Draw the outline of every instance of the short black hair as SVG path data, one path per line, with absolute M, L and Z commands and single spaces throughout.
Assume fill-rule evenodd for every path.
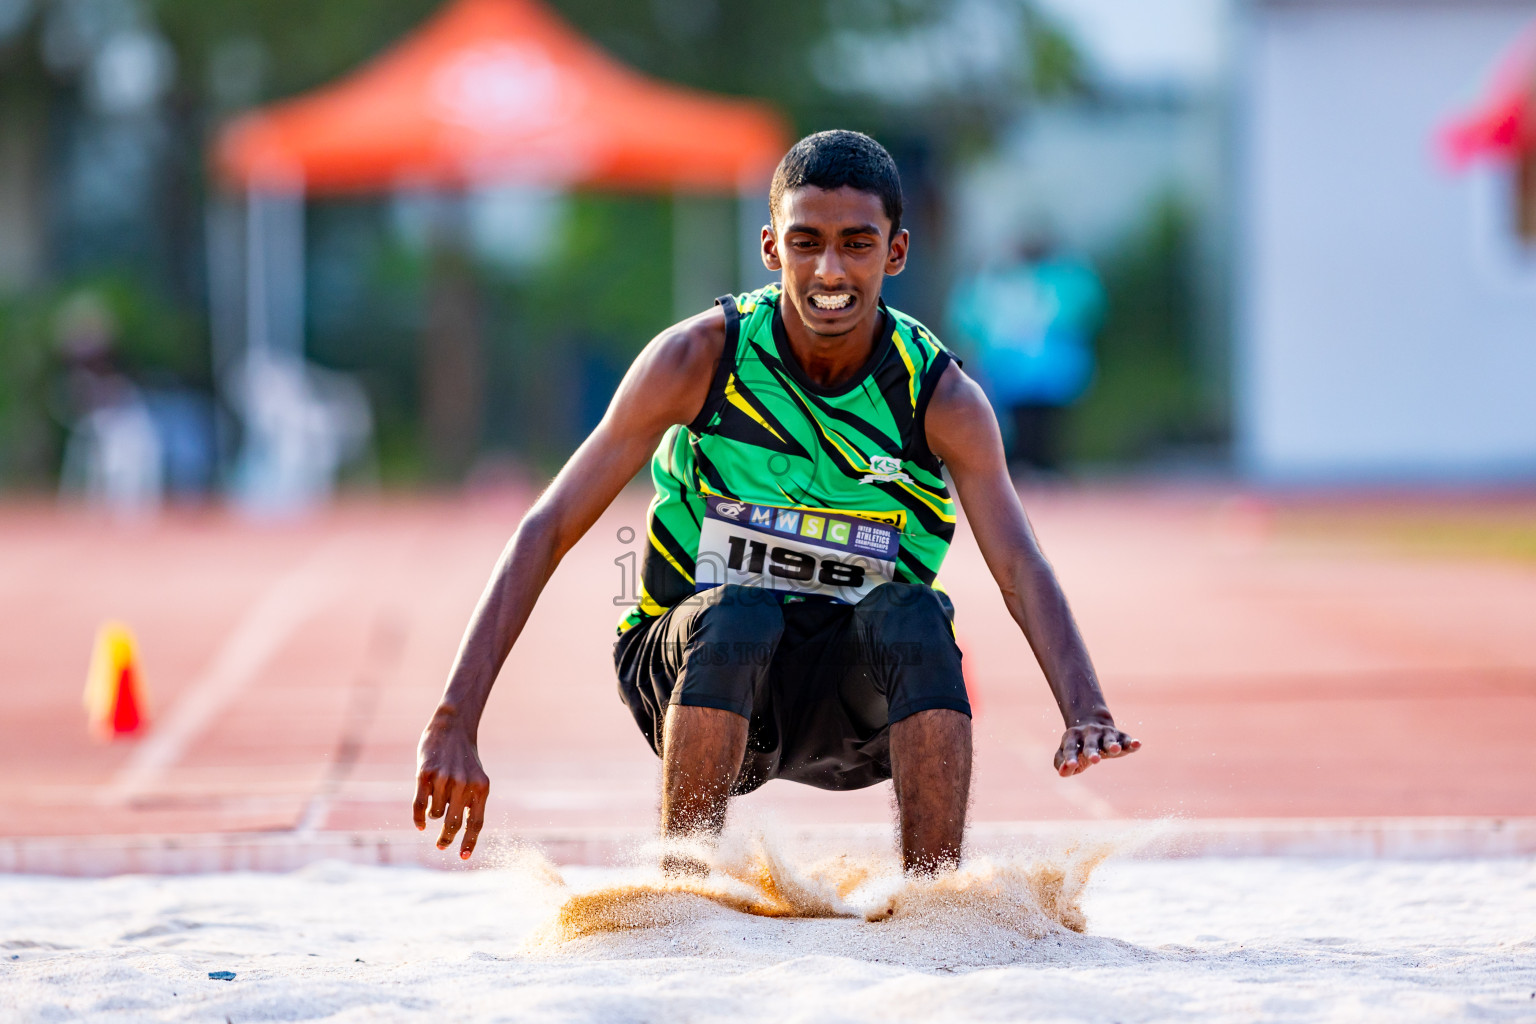
M 865 134 L 848 130 L 828 130 L 809 135 L 797 142 L 782 159 L 773 175 L 769 194 L 771 214 L 776 217 L 785 191 L 807 186 L 830 190 L 848 187 L 878 196 L 890 221 L 892 238 L 900 230 L 903 207 L 903 200 L 899 176 L 894 160 L 881 144 Z

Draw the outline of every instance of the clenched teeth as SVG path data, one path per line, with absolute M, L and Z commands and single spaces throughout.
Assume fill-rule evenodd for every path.
M 851 294 L 844 293 L 835 295 L 813 295 L 810 300 L 818 308 L 826 310 L 834 310 L 846 307 L 852 300 Z

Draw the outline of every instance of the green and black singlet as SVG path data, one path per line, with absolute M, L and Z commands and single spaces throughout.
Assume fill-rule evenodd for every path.
M 727 317 L 726 343 L 704 407 L 694 422 L 667 431 L 650 464 L 656 492 L 647 516 L 647 544 L 641 567 L 639 598 L 618 624 L 621 634 L 698 591 L 755 570 L 752 580 L 779 590 L 800 579 L 830 595 L 856 599 L 868 565 L 871 583 L 883 578 L 932 586 L 955 531 L 955 509 L 939 460 L 928 448 L 923 424 L 927 404 L 953 355 L 919 322 L 882 304 L 875 343 L 867 364 L 842 386 L 824 389 L 810 380 L 793 357 L 779 310 L 780 288 L 776 285 L 719 300 Z

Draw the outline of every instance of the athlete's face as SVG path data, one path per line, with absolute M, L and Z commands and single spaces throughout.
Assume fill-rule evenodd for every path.
M 805 186 L 784 192 L 772 224 L 762 230 L 762 254 L 766 268 L 781 273 L 784 300 L 812 333 L 829 338 L 847 334 L 862 324 L 873 322 L 884 276 L 901 273 L 907 256 L 908 234 L 904 229 L 892 235 L 890 222 L 877 195 L 847 187 L 831 190 Z

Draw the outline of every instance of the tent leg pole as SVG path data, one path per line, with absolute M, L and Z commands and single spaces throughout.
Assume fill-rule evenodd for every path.
M 305 247 L 306 224 L 305 219 L 306 209 L 303 191 L 286 192 L 274 197 L 273 202 L 280 224 L 274 249 L 283 256 L 280 266 L 284 276 L 283 287 L 276 289 L 278 296 L 279 332 L 274 339 L 284 356 L 302 364 L 305 354 L 304 333 L 306 252 Z
M 214 452 L 212 469 L 214 485 L 227 479 L 230 469 L 228 455 L 233 431 L 226 410 L 232 409 L 235 397 L 231 392 L 231 376 L 239 365 L 246 344 L 245 311 L 247 276 L 242 257 L 244 246 L 241 209 L 238 199 L 216 193 L 205 204 L 205 239 L 210 337 L 210 366 L 214 391 L 223 401 L 214 416 Z
M 244 356 L 248 360 L 266 352 L 268 341 L 268 302 L 265 215 L 264 197 L 254 189 L 246 192 L 246 340 Z

